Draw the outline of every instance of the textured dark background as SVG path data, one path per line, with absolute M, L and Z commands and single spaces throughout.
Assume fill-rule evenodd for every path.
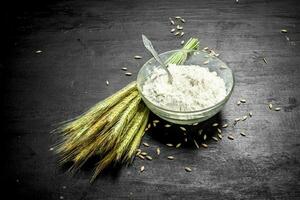
M 5 199 L 37 199 L 46 200 L 63 198 L 72 200 L 87 199 L 147 198 L 152 199 L 300 199 L 300 138 L 299 125 L 300 111 L 299 107 L 300 95 L 300 8 L 299 1 L 241 0 L 237 3 L 233 0 L 222 1 L 218 0 L 144 1 L 89 1 L 69 0 L 46 2 L 42 1 L 16 2 L 11 0 L 9 5 L 1 5 L 2 32 L 6 35 L 1 37 L 1 152 L 2 178 L 6 185 L 1 187 L 10 195 Z M 57 158 L 49 149 L 55 140 L 49 133 L 57 123 L 81 113 L 87 108 L 121 88 L 136 78 L 136 74 L 143 63 L 150 57 L 141 44 L 141 34 L 144 33 L 152 39 L 156 47 L 161 51 L 180 48 L 180 40 L 169 33 L 171 27 L 167 17 L 181 15 L 186 19 L 184 40 L 191 36 L 200 37 L 202 47 L 208 46 L 216 50 L 220 56 L 235 72 L 236 86 L 232 97 L 219 115 L 201 126 L 205 126 L 205 131 L 209 133 L 213 132 L 209 125 L 215 121 L 222 123 L 228 122 L 231 126 L 224 131 L 224 138 L 221 142 L 208 141 L 209 148 L 196 149 L 188 145 L 178 149 L 166 147 L 163 143 L 176 140 L 175 135 L 181 134 L 177 126 L 169 131 L 162 128 L 153 129 L 144 138 L 151 146 L 146 150 L 153 155 L 156 147 L 161 147 L 161 157 L 154 156 L 153 162 L 137 160 L 131 166 L 118 169 L 109 169 L 90 186 L 89 181 L 92 170 L 87 168 L 72 176 L 57 165 Z M 247 114 L 249 110 L 253 112 L 253 117 L 232 127 L 233 119 Z M 267 107 L 269 101 L 283 109 L 279 112 L 271 112 Z M 135 74 L 131 77 L 125 77 L 120 68 L 127 67 Z M 238 107 L 236 103 L 239 98 L 245 98 L 247 103 Z M 169 155 L 173 155 L 177 158 L 172 162 L 165 158 Z M 143 55 L 143 60 L 134 60 L 133 55 Z M 232 141 L 225 137 L 230 133 L 237 138 Z M 186 165 L 194 170 L 189 174 L 184 171 Z M 145 165 L 144 174 L 138 171 L 141 165 Z M 188 128 L 188 132 L 195 132 L 199 127 Z M 288 34 L 281 34 L 280 29 L 288 29 Z M 239 136 L 240 131 L 246 132 L 247 137 Z M 105 86 L 105 80 L 109 80 L 111 85 Z M 35 54 L 35 50 L 42 50 L 41 54 Z

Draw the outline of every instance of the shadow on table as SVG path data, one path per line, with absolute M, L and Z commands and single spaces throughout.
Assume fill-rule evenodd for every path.
M 70 174 L 76 177 L 79 176 L 80 178 L 81 174 L 86 174 L 85 178 L 86 177 L 90 177 L 90 179 L 92 178 L 94 171 L 100 159 L 100 157 L 94 156 L 93 157 L 89 158 L 84 165 L 77 170 L 69 170 L 73 168 L 72 167 L 73 163 L 71 162 L 66 163 L 61 166 L 60 169 L 63 172 L 70 172 Z M 117 180 L 119 176 L 120 172 L 120 171 L 124 166 L 120 164 L 116 164 L 108 167 L 102 171 L 101 172 L 95 180 L 96 182 L 98 178 L 108 177 L 113 180 Z

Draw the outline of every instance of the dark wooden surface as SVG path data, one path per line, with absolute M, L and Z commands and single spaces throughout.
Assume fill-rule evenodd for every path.
M 87 199 L 199 199 L 300 199 L 300 138 L 299 125 L 300 111 L 299 107 L 300 95 L 300 14 L 299 1 L 278 1 L 240 0 L 238 4 L 234 0 L 220 1 L 211 0 L 159 1 L 87 1 L 71 0 L 48 3 L 43 2 L 12 4 L 8 7 L 2 7 L 5 14 L 6 38 L 2 37 L 1 72 L 1 93 L 2 119 L 4 123 L 1 142 L 2 154 L 3 177 L 11 198 L 15 195 L 19 199 L 57 199 L 61 198 L 74 200 Z M 180 129 L 176 126 L 169 131 L 160 127 L 150 131 L 144 138 L 151 146 L 145 150 L 154 156 L 153 162 L 137 160 L 129 167 L 108 170 L 90 186 L 91 169 L 85 169 L 73 176 L 57 165 L 57 158 L 49 149 L 55 140 L 49 133 L 57 123 L 80 114 L 87 108 L 121 88 L 136 78 L 136 74 L 143 63 L 150 57 L 141 44 L 141 33 L 148 35 L 160 51 L 180 48 L 180 40 L 169 33 L 171 27 L 167 17 L 181 15 L 186 19 L 184 40 L 192 36 L 200 38 L 202 47 L 208 46 L 216 50 L 220 56 L 234 71 L 236 80 L 234 93 L 222 112 L 213 119 L 201 125 L 207 133 L 213 132 L 210 124 L 215 121 L 222 123 L 228 122 L 231 126 L 224 131 L 224 138 L 221 142 L 208 141 L 209 148 L 196 149 L 187 145 L 178 149 L 166 147 L 164 143 L 168 141 L 176 142 Z M 253 111 L 253 117 L 232 127 L 233 119 L 244 115 Z M 283 109 L 279 112 L 272 112 L 267 107 L 269 102 Z M 127 66 L 134 75 L 127 78 L 120 69 Z M 241 98 L 245 98 L 248 102 L 238 107 L 235 103 Z M 161 156 L 155 156 L 155 147 L 161 147 Z M 188 132 L 196 132 L 200 127 L 187 127 Z M 183 170 L 186 165 L 194 170 L 190 174 Z M 133 56 L 137 54 L 143 56 L 142 60 L 134 60 Z M 165 159 L 169 154 L 177 158 L 173 161 Z M 226 138 L 231 133 L 236 139 L 232 141 Z M 143 164 L 146 168 L 142 174 L 138 170 Z M 288 29 L 288 34 L 281 34 L 280 29 Z M 247 137 L 239 136 L 240 131 L 246 132 Z M 105 80 L 109 80 L 111 85 L 105 86 Z M 41 54 L 35 54 L 35 50 L 42 50 Z

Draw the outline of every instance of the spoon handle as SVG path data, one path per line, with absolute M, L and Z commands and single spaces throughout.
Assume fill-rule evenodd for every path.
M 152 54 L 156 61 L 160 63 L 160 64 L 167 73 L 169 78 L 169 83 L 172 83 L 173 78 L 171 74 L 167 68 L 167 67 L 163 61 L 161 59 L 158 54 L 155 50 L 151 42 L 146 36 L 142 34 L 142 37 L 144 45 L 148 51 Z

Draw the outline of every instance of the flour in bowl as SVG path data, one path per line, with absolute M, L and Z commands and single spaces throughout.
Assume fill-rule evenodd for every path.
M 224 80 L 218 76 L 216 72 L 210 72 L 207 68 L 196 65 L 180 65 L 170 64 L 168 68 L 173 77 L 172 85 L 168 83 L 168 77 L 165 70 L 159 67 L 155 68 L 149 78 L 147 79 L 142 87 L 142 93 L 149 101 L 158 106 L 169 110 L 178 111 L 195 111 L 210 107 L 223 100 L 226 95 L 226 90 Z

